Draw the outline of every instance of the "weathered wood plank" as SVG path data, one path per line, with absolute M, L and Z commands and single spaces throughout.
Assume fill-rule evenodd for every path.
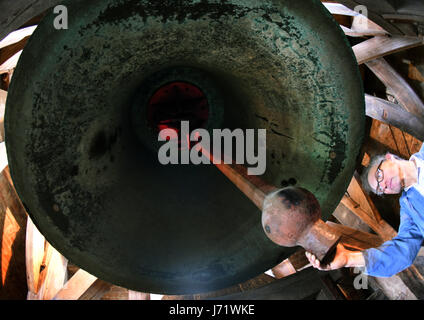
M 36 26 L 29 26 L 31 27 L 26 27 L 15 31 L 10 33 L 7 37 L 0 41 L 0 49 L 11 45 L 17 43 L 27 37 L 32 35 L 36 28 Z
M 354 174 L 348 187 L 347 190 L 349 197 L 353 200 L 365 211 L 372 217 L 377 221 L 380 221 L 381 219 L 380 215 L 376 207 L 373 205 L 371 200 L 362 189 L 362 186 L 358 175 Z
M 410 79 L 422 82 L 424 82 L 424 76 L 416 66 L 415 66 L 411 63 L 409 63 L 408 66 L 408 76 Z
M 19 60 L 22 51 L 20 51 L 14 55 L 5 62 L 4 63 L 0 65 L 0 74 L 4 74 L 6 73 L 10 74 L 11 72 L 16 66 Z M 10 78 L 9 81 L 10 83 Z
M 380 58 L 367 62 L 366 64 L 370 69 L 383 83 L 391 92 L 399 103 L 404 109 L 418 117 L 420 119 L 424 119 L 424 104 L 415 92 L 407 82 L 403 78 L 400 74 L 396 72 L 384 58 Z
M 89 273 L 81 269 L 79 269 L 65 284 L 55 295 L 52 300 L 77 300 L 93 285 L 97 278 Z
M 3 90 L 0 89 L 0 143 L 3 142 L 5 137 L 4 132 L 4 119 L 5 109 L 7 97 L 7 91 Z
M 98 279 L 80 296 L 79 300 L 99 300 L 101 299 L 111 290 L 112 284 L 109 283 L 99 279 Z
M 271 269 L 273 274 L 276 279 L 280 279 L 284 277 L 286 277 L 297 272 L 296 268 L 293 265 L 289 259 L 285 259 L 279 264 Z
M 369 19 L 383 28 L 393 35 L 403 35 L 408 34 L 406 35 L 416 36 L 416 34 L 408 30 L 401 30 L 398 26 L 383 18 L 380 12 L 373 10 L 371 10 L 369 5 L 365 2 L 361 1 L 361 5 L 362 4 L 366 5 L 367 11 L 368 11 L 366 15 Z M 350 0 L 342 0 L 338 1 L 333 1 L 340 4 L 355 12 L 354 10 L 359 5 L 358 1 Z M 380 0 L 380 6 L 386 6 L 385 2 L 388 0 Z M 375 2 L 374 0 L 371 1 Z
M 352 47 L 357 60 L 358 64 L 362 64 L 378 58 L 404 50 L 423 45 L 423 40 L 419 38 L 410 37 L 394 36 L 391 37 L 387 36 L 376 36 Z
M 348 16 L 352 17 L 352 22 L 349 27 L 341 26 L 346 35 L 354 37 L 373 36 L 380 35 L 384 35 L 388 34 L 388 32 L 368 18 L 365 12 L 359 12 L 351 9 L 347 7 L 342 4 L 338 3 L 323 2 L 323 4 L 327 9 L 332 14 L 336 16 Z
M 40 270 L 43 260 L 44 256 L 45 240 L 44 236 L 40 233 L 29 217 L 27 221 L 26 238 L 26 268 L 28 291 L 34 294 L 37 294 L 39 285 Z
M 412 135 L 417 139 L 424 140 L 424 121 L 413 114 L 407 111 L 400 106 L 396 104 L 390 102 L 386 100 L 375 97 L 365 94 L 366 108 L 366 115 L 374 119 L 384 122 Z
M 382 32 L 381 30 L 367 29 L 355 30 L 351 28 L 350 28 L 340 25 L 340 26 L 345 34 L 347 36 L 356 37 L 375 36 L 382 36 L 387 34 L 387 32 L 383 30 Z
M 0 49 L 0 65 L 1 65 L 13 56 L 24 48 L 29 38 L 29 36 L 28 36 L 16 43 L 10 45 L 6 47 Z
M 49 8 L 53 6 L 61 3 L 61 0 L 14 0 L 12 1 L 0 1 L 0 39 L 4 38 L 11 32 L 17 29 L 31 19 L 38 16 L 44 12 Z
M 323 288 L 323 284 L 319 276 L 324 276 L 328 274 L 328 272 L 321 272 L 313 268 L 309 268 L 288 277 L 276 280 L 266 285 L 251 290 L 239 292 L 213 298 L 211 299 L 228 300 L 294 300 L 311 299 L 311 297 L 316 297 Z
M 108 291 L 102 296 L 101 300 L 128 300 L 128 289 L 126 288 L 115 285 L 111 285 Z
M 150 295 L 149 293 L 145 293 L 131 290 L 128 290 L 128 300 L 150 300 Z
M 45 251 L 45 258 L 42 265 L 45 265 L 45 269 L 41 272 L 39 280 L 39 288 L 36 297 L 37 300 L 52 300 L 59 291 L 63 286 L 66 280 L 67 274 L 67 259 L 60 254 L 54 247 L 47 243 Z
M 373 119 L 372 123 L 369 137 L 364 141 L 363 150 L 372 157 L 372 156 L 381 154 L 385 154 L 387 152 L 397 155 L 407 160 L 410 154 L 402 154 L 396 145 L 396 143 L 393 137 L 392 126 L 389 125 L 379 120 Z M 417 139 L 406 132 L 403 132 L 408 142 L 408 149 L 411 154 L 415 153 L 419 151 L 423 141 Z
M 363 221 L 373 230 L 385 240 L 389 240 L 393 238 L 396 234 L 396 232 L 393 232 L 393 228 L 389 225 L 383 220 L 377 222 L 374 217 L 367 212 L 362 209 L 354 200 L 350 198 L 345 195 L 340 202 L 344 205 L 356 215 Z
M 4 169 L 0 175 L 0 267 L 1 265 L 0 299 L 25 299 L 28 290 L 27 287 L 25 260 L 25 239 L 27 219 L 26 213 L 19 200 L 14 189 L 10 184 L 4 174 Z
M 388 34 L 388 32 L 387 31 L 364 15 L 365 13 L 363 14 L 359 14 L 353 17 L 351 28 L 352 31 L 358 33 L 362 33 L 363 35 L 372 36 L 384 36 Z

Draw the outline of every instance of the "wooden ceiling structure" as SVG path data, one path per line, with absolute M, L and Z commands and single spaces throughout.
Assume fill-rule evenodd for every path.
M 418 57 L 424 47 L 424 8 L 411 7 L 415 1 L 404 1 L 405 6 L 395 7 L 392 1 L 327 1 L 323 2 L 348 37 L 362 73 L 366 95 L 367 135 L 362 149 L 363 161 L 358 167 L 339 205 L 327 223 L 340 233 L 343 245 L 355 251 L 377 246 L 394 237 L 399 223 L 398 197 L 380 198 L 365 193 L 358 176 L 374 154 L 389 151 L 405 158 L 418 151 L 424 139 L 424 61 Z M 96 300 L 203 299 L 213 298 L 244 299 L 274 298 L 279 299 L 349 299 L 424 299 L 424 273 L 420 258 L 409 268 L 390 278 L 368 278 L 372 291 L 355 290 L 352 285 L 356 272 L 350 269 L 342 270 L 332 275 L 320 273 L 309 267 L 303 248 L 265 274 L 236 286 L 215 292 L 184 296 L 159 296 L 148 293 L 135 292 L 103 281 L 72 264 L 48 243 L 29 218 L 13 186 L 7 164 L 0 173 L 0 264 L 1 268 L 0 299 L 61 300 Z M 0 46 L 0 95 L 1 113 L 4 113 L 7 90 L 20 54 L 44 11 L 56 3 L 52 0 L 30 7 L 23 12 L 18 10 L 25 1 L 17 0 L 5 11 L 1 9 L 7 1 L 0 1 L 0 12 L 11 12 L 10 19 L 1 19 Z M 300 283 L 308 283 L 309 287 L 302 293 L 297 293 L 290 289 Z M 1 116 L 0 141 L 4 140 L 3 118 Z

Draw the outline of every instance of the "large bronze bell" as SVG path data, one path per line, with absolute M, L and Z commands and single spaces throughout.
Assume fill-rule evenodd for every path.
M 364 131 L 364 96 L 354 55 L 341 29 L 318 0 L 289 1 L 209 0 L 156 1 L 152 0 L 74 0 L 62 2 L 68 9 L 69 25 L 67 30 L 55 29 L 53 10 L 45 17 L 28 43 L 17 66 L 9 92 L 5 119 L 6 141 L 10 170 L 18 193 L 34 222 L 50 243 L 72 262 L 102 279 L 137 291 L 172 294 L 203 292 L 230 286 L 253 277 L 276 265 L 297 249 L 275 245 L 262 230 L 260 210 L 212 165 L 161 165 L 158 161 L 157 129 L 169 117 L 176 123 L 183 119 L 209 130 L 216 128 L 267 129 L 267 170 L 260 178 L 279 189 L 291 183 L 311 191 L 318 200 L 325 220 L 331 215 L 346 189 L 354 170 Z M 185 84 L 193 91 L 182 100 L 152 99 L 158 92 L 174 82 L 182 92 Z M 172 108 L 176 100 L 182 109 L 176 113 Z

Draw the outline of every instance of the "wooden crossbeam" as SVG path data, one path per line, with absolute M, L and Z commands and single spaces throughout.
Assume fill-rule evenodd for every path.
M 8 46 L 0 49 L 0 66 L 13 56 L 24 48 L 29 38 L 29 36 L 18 42 Z
M 5 62 L 4 63 L 0 65 L 0 74 L 8 73 L 10 74 L 11 72 L 16 66 L 19 60 L 22 50 L 15 54 Z
M 388 32 L 380 26 L 368 18 L 363 15 L 357 15 L 353 17 L 353 19 L 352 24 L 350 29 L 354 32 L 359 33 L 357 34 L 362 33 L 362 36 L 379 36 L 388 35 Z
M 112 286 L 113 285 L 100 279 L 97 279 L 79 298 L 79 300 L 99 300 L 106 294 L 111 290 Z
M 32 35 L 36 28 L 36 26 L 30 26 L 15 31 L 10 33 L 7 37 L 0 41 L 0 49 L 4 48 L 17 43 L 26 38 Z
M 128 290 L 128 300 L 150 300 L 150 295 L 149 293 L 145 293 L 131 290 Z
M 336 15 L 348 16 L 352 17 L 352 23 L 350 28 L 341 25 L 342 30 L 349 36 L 356 37 L 384 35 L 388 34 L 388 32 L 380 26 L 369 19 L 366 15 L 351 9 L 347 7 L 342 4 L 338 3 L 323 2 L 323 4 L 331 14 Z
M 359 65 L 384 56 L 398 52 L 404 50 L 423 45 L 423 40 L 419 38 L 414 37 L 392 36 L 376 36 L 352 47 L 358 63 Z
M 383 30 L 365 29 L 355 29 L 349 28 L 345 26 L 340 25 L 340 26 L 345 34 L 346 36 L 355 37 L 375 36 L 382 36 L 387 34 L 387 32 Z
M 373 230 L 382 237 L 385 241 L 393 238 L 396 234 L 396 233 L 391 226 L 387 224 L 384 220 L 379 221 L 381 222 L 376 221 L 374 217 L 364 210 L 351 198 L 345 195 L 340 202 L 344 205 L 353 213 L 369 226 Z
M 40 273 L 38 293 L 34 296 L 29 294 L 28 300 L 52 300 L 55 296 L 60 290 L 63 286 L 66 280 L 67 274 L 67 259 L 60 254 L 53 246 L 46 242 L 45 257 L 43 263 L 45 269 Z
M 366 115 L 372 118 L 393 126 L 409 134 L 422 141 L 424 140 L 424 121 L 413 114 L 407 111 L 397 104 L 395 104 L 386 100 L 371 96 L 367 94 L 365 95 L 366 109 Z
M 77 300 L 93 285 L 97 278 L 89 273 L 81 269 L 79 269 L 65 284 L 54 296 L 53 300 Z
M 27 279 L 28 291 L 35 295 L 38 293 L 39 283 L 40 271 L 44 256 L 45 238 L 38 230 L 30 218 L 28 217 L 27 223 L 26 236 L 26 269 Z
M 376 75 L 391 92 L 396 99 L 403 108 L 416 116 L 420 119 L 424 119 L 424 104 L 415 92 L 408 83 L 404 80 L 402 76 L 397 73 L 384 58 L 380 58 L 373 60 L 366 63 L 367 67 Z

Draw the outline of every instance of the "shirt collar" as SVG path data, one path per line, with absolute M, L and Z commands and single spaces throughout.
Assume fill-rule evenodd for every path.
M 420 174 L 423 169 L 424 165 L 423 161 L 414 155 L 412 155 L 409 160 L 409 161 L 413 161 L 413 159 L 415 163 L 418 171 L 417 178 L 417 182 L 414 184 L 406 188 L 404 188 L 404 191 L 407 191 L 412 188 L 415 187 L 420 184 Z

